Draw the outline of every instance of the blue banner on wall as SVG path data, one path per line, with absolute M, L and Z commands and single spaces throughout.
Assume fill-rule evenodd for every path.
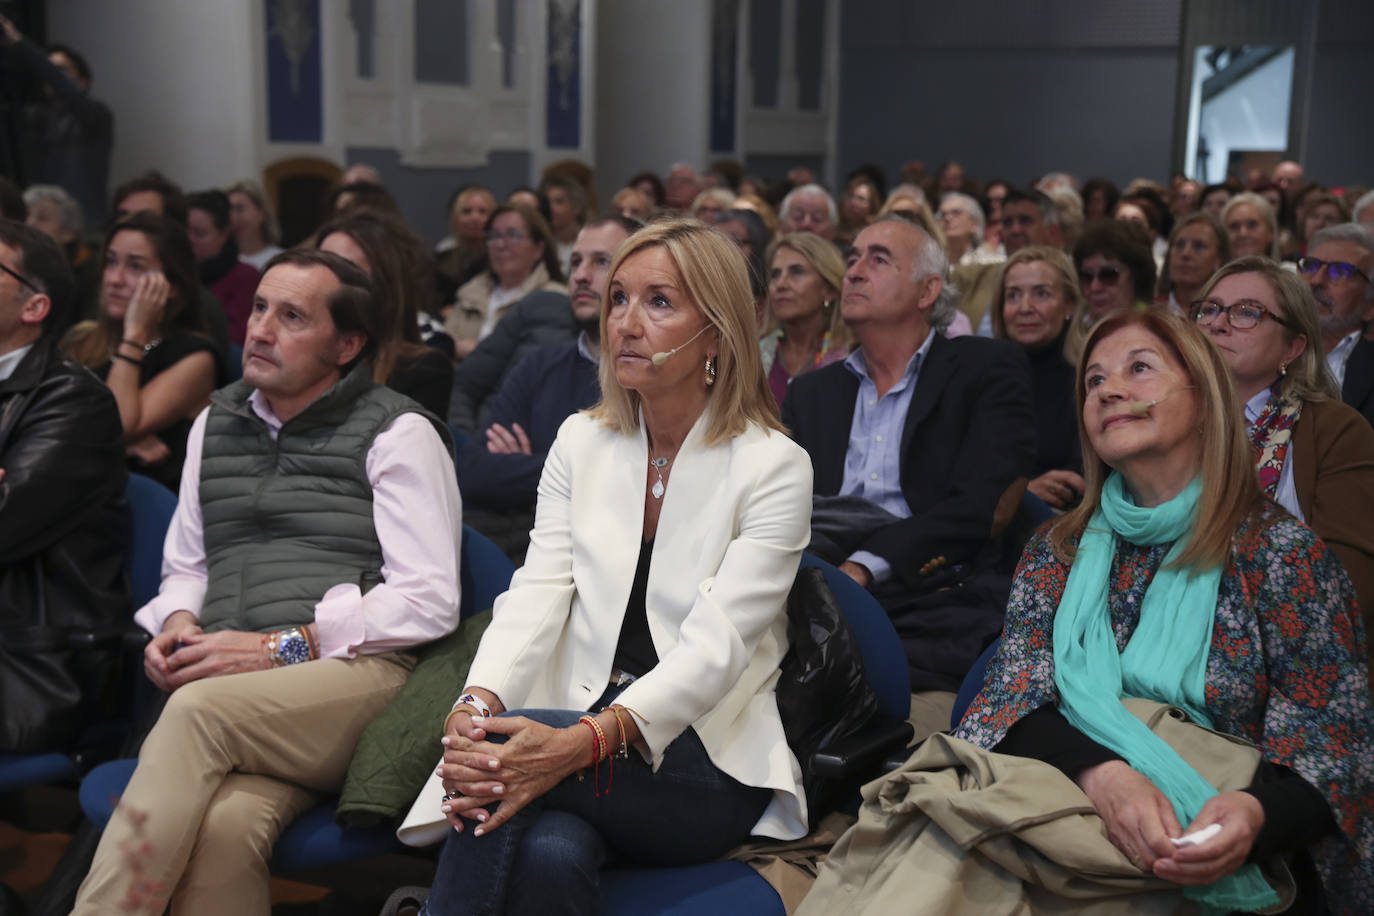
M 549 148 L 578 148 L 580 144 L 580 126 L 581 0 L 547 0 L 548 26 L 546 109 L 546 142 Z
M 712 21 L 710 144 L 712 152 L 733 153 L 735 149 L 737 82 L 738 16 L 738 0 L 715 0 Z
M 322 79 L 319 0 L 265 0 L 268 123 L 268 140 L 275 142 L 321 142 L 323 137 Z

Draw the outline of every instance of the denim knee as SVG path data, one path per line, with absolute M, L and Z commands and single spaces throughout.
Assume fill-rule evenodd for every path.
M 520 842 L 508 891 L 508 914 L 597 914 L 601 909 L 599 873 L 605 859 L 605 844 L 598 830 L 577 816 L 563 811 L 544 810 L 528 828 Z

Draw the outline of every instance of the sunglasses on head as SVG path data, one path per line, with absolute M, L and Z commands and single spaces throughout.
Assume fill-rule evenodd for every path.
M 1105 285 L 1115 285 L 1121 276 L 1121 270 L 1115 267 L 1108 266 L 1100 268 L 1095 272 L 1084 269 L 1079 269 L 1079 278 L 1081 286 L 1088 287 L 1095 279 Z

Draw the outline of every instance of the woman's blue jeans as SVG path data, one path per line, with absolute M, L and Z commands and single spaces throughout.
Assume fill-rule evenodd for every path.
M 597 799 L 590 770 L 582 781 L 570 776 L 491 833 L 475 838 L 471 824 L 460 833 L 450 833 L 440 856 L 435 881 L 424 912 L 430 916 L 462 914 L 597 914 L 602 908 L 598 872 L 607 859 L 659 866 L 689 865 L 714 860 L 746 840 L 773 795 L 771 790 L 745 786 L 714 767 L 694 730 L 689 729 L 671 743 L 656 774 L 637 752 L 615 762 L 613 786 L 606 792 L 607 763 L 601 763 L 602 795 Z M 583 712 L 538 709 L 509 712 L 554 727 L 572 727 Z M 593 708 L 600 709 L 620 691 L 612 688 Z M 505 741 L 505 736 L 492 736 L 492 742 Z

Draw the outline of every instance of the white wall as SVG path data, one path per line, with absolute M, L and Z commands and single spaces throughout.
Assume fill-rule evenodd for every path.
M 1208 101 L 1201 109 L 1199 131 L 1207 139 L 1209 156 L 1206 183 L 1220 182 L 1226 175 L 1231 149 L 1281 151 L 1287 148 L 1294 56 L 1293 48 L 1289 48 Z
M 670 165 L 680 160 L 703 170 L 709 161 L 710 60 L 712 3 L 677 0 L 598 0 L 596 18 L 596 166 L 601 200 L 606 201 L 634 173 L 648 168 L 666 176 Z
M 47 0 L 49 39 L 70 45 L 88 58 L 93 74 L 92 94 L 109 104 L 115 115 L 115 140 L 110 187 L 148 168 L 158 168 L 189 191 L 226 184 L 241 177 L 260 177 L 255 152 L 264 129 L 265 103 L 255 96 L 255 43 L 262 27 L 253 20 L 261 4 L 244 1 L 187 3 L 162 0 L 120 0 L 116 3 L 85 0 Z

